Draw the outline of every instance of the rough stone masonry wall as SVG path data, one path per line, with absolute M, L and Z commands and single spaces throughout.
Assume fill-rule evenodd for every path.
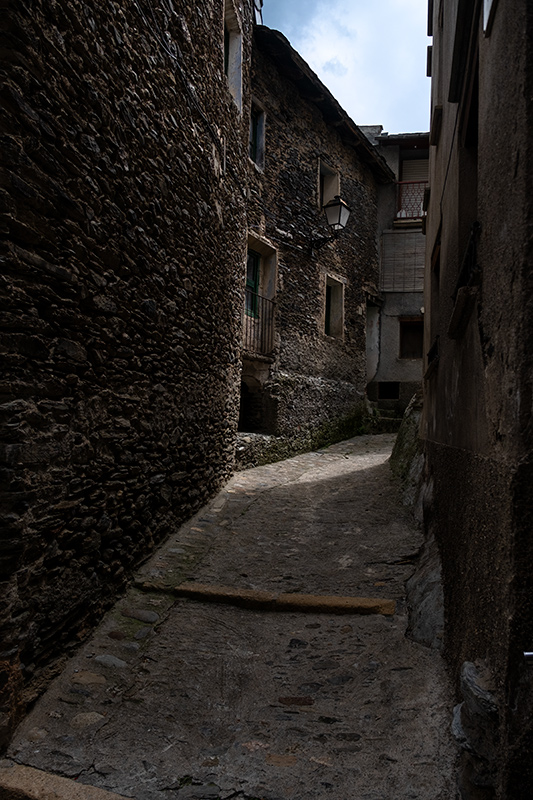
M 245 245 L 244 173 L 248 129 L 228 91 L 223 64 L 223 0 L 188 1 L 12 0 L 2 3 L 3 108 L 1 127 L 2 179 L 0 195 L 3 240 L 1 296 L 4 323 L 0 344 L 4 365 L 1 383 L 2 454 L 1 638 L 2 740 L 8 737 L 14 718 L 47 677 L 48 664 L 79 641 L 124 584 L 129 571 L 179 522 L 193 513 L 228 475 L 232 463 L 238 410 L 239 352 Z M 251 3 L 243 3 L 244 94 L 247 98 Z
M 276 67 L 276 59 L 255 47 L 253 66 L 253 94 L 265 108 L 265 166 L 263 174 L 253 169 L 249 227 L 265 236 L 278 247 L 277 323 L 278 349 L 267 388 L 277 416 L 276 434 L 290 436 L 319 430 L 321 426 L 360 413 L 364 401 L 366 381 L 366 300 L 364 289 L 367 284 L 378 285 L 377 235 L 377 186 L 375 177 L 350 144 L 341 138 L 335 125 L 328 124 L 316 105 L 301 96 L 296 85 Z M 325 218 L 318 205 L 318 181 L 319 157 L 339 171 L 341 195 L 353 211 L 347 227 L 333 244 L 311 252 L 311 238 L 329 235 Z M 344 337 L 336 338 L 324 334 L 325 283 L 327 274 L 346 280 L 344 303 Z

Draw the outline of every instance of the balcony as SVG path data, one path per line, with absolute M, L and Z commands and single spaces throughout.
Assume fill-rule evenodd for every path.
M 274 314 L 275 302 L 258 294 L 246 288 L 243 324 L 243 350 L 247 355 L 269 357 L 274 349 Z
M 420 220 L 427 215 L 423 208 L 424 202 L 424 194 L 425 190 L 428 185 L 428 181 L 402 181 L 397 183 L 398 190 L 397 197 L 398 201 L 396 219 L 401 220 Z

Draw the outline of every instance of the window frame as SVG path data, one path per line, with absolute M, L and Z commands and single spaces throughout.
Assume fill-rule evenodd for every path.
M 238 17 L 232 0 L 225 0 L 224 9 L 223 42 L 224 71 L 228 84 L 228 88 L 239 111 L 242 112 L 242 32 Z
M 320 156 L 318 167 L 318 186 L 317 193 L 319 210 L 321 209 L 331 200 L 340 195 L 340 174 L 338 170 L 333 167 L 324 159 Z
M 324 306 L 324 323 L 323 330 L 324 334 L 330 338 L 339 339 L 344 339 L 344 299 L 345 281 L 339 279 L 327 273 L 325 279 Z
M 259 314 L 258 307 L 258 300 L 261 276 L 261 267 L 262 255 L 249 246 L 247 253 L 247 265 L 245 291 L 245 313 L 249 316 L 257 318 Z

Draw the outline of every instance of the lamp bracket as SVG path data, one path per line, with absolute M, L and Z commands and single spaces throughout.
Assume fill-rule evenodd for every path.
M 325 237 L 320 237 L 311 239 L 311 250 L 319 250 L 323 247 L 328 243 L 336 240 L 338 236 L 337 232 L 331 236 Z

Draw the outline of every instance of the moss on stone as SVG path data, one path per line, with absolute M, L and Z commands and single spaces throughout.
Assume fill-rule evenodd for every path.
M 273 463 L 298 454 L 319 449 L 355 436 L 370 433 L 372 429 L 370 416 L 366 404 L 361 403 L 349 414 L 335 420 L 329 421 L 317 427 L 299 431 L 292 436 L 273 436 L 258 434 L 242 434 L 238 437 L 235 467 L 237 471 L 252 467 Z

